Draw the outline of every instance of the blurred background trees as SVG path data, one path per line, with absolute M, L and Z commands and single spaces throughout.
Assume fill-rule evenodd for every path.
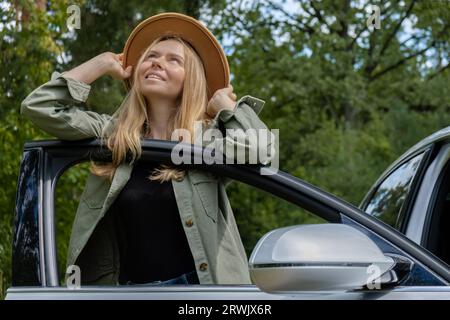
M 249 94 L 265 100 L 266 104 L 260 116 L 270 128 L 280 129 L 280 168 L 341 197 L 357 205 L 373 182 L 393 160 L 420 139 L 450 123 L 449 76 L 450 1 L 392 0 L 253 1 L 203 0 L 138 1 L 98 0 L 71 1 L 70 0 L 0 1 L 0 140 L 0 269 L 5 288 L 10 284 L 11 229 L 18 172 L 24 141 L 51 138 L 19 115 L 20 102 L 36 87 L 48 81 L 52 72 L 67 70 L 105 51 L 121 52 L 128 35 L 137 24 L 148 16 L 165 11 L 181 12 L 199 19 L 211 29 L 225 49 L 230 63 L 233 86 L 238 97 Z M 314 221 L 290 207 L 274 205 L 273 199 L 239 184 L 229 186 L 229 194 L 246 248 L 250 250 L 264 232 L 279 225 Z M 87 167 L 82 165 L 67 172 L 59 183 L 57 196 L 59 265 L 63 272 L 66 247 L 77 200 L 83 188 Z M 120 104 L 126 92 L 121 82 L 105 76 L 93 83 L 87 108 L 102 113 L 112 113 Z M 81 8 L 81 29 L 67 30 L 68 6 L 76 3 Z M 368 27 L 366 21 L 372 12 L 371 5 L 380 7 L 380 29 Z

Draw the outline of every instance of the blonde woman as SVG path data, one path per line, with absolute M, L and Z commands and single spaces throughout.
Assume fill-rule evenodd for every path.
M 91 163 L 90 173 L 78 207 L 69 245 L 67 264 L 80 266 L 82 284 L 108 284 L 112 285 L 155 284 L 251 284 L 248 271 L 247 258 L 225 190 L 225 179 L 196 169 L 184 171 L 176 167 L 140 162 L 142 138 L 170 140 L 175 129 L 182 129 L 192 134 L 183 137 L 183 142 L 194 143 L 194 124 L 198 121 L 210 128 L 235 129 L 268 129 L 258 117 L 265 101 L 246 95 L 238 101 L 229 82 L 229 70 L 225 54 L 215 38 L 203 25 L 193 18 L 177 13 L 164 13 L 146 19 L 132 31 L 122 54 L 103 53 L 63 74 L 55 72 L 50 81 L 33 91 L 21 104 L 21 113 L 42 129 L 60 139 L 75 140 L 90 138 L 101 138 L 112 152 L 112 163 Z M 120 107 L 112 116 L 81 109 L 87 99 L 91 83 L 103 75 L 109 75 L 125 82 L 128 92 Z M 260 154 L 267 154 L 260 162 L 267 165 L 273 155 L 270 139 Z M 224 154 L 228 148 L 234 148 L 235 141 L 225 136 L 223 140 Z M 250 141 L 244 148 L 244 152 L 261 147 Z M 127 161 L 127 154 L 133 155 L 131 161 Z

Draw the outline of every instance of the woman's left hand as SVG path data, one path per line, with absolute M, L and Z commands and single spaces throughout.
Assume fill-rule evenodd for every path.
M 212 97 L 208 103 L 207 109 L 207 113 L 213 118 L 221 109 L 226 108 L 233 110 L 235 106 L 237 97 L 233 92 L 233 88 L 230 83 L 227 87 L 217 90 Z

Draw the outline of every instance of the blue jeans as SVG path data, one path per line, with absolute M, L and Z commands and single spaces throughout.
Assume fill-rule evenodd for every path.
M 199 284 L 199 280 L 197 276 L 197 274 L 195 270 L 192 271 L 181 275 L 181 276 L 167 280 L 163 281 L 158 280 L 158 281 L 151 282 L 147 283 L 135 283 L 131 281 L 127 281 L 126 285 L 146 285 L 144 286 L 151 285 L 166 285 L 187 284 Z

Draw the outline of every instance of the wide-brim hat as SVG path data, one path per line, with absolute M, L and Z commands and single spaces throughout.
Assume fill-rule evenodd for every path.
M 127 40 L 123 52 L 123 59 L 122 64 L 124 69 L 131 65 L 133 66 L 132 75 L 124 80 L 127 90 L 131 89 L 131 84 L 138 60 L 148 46 L 158 37 L 164 35 L 175 35 L 180 37 L 189 43 L 195 50 L 200 57 L 203 63 L 206 75 L 208 100 L 210 99 L 216 90 L 227 87 L 229 83 L 230 74 L 228 62 L 225 54 L 220 44 L 211 32 L 202 24 L 197 20 L 189 16 L 179 13 L 169 12 L 155 15 L 148 18 L 143 21 L 132 31 Z

